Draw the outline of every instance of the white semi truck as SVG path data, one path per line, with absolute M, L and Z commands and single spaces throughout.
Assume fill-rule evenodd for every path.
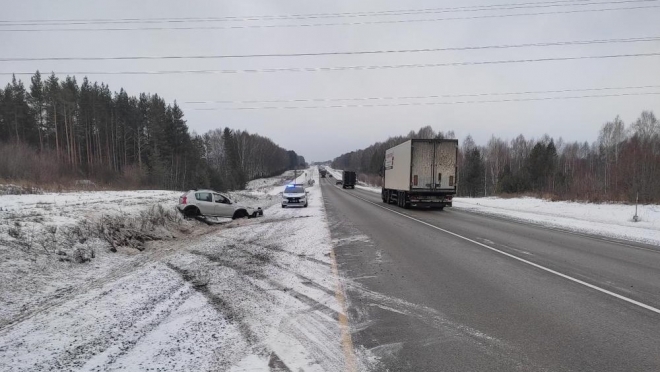
M 417 207 L 436 208 L 441 210 L 447 206 L 452 207 L 452 199 L 456 193 L 457 187 L 457 166 L 458 140 L 452 139 L 412 139 L 391 148 L 386 151 L 384 163 L 382 198 L 383 202 L 397 205 L 404 208 Z

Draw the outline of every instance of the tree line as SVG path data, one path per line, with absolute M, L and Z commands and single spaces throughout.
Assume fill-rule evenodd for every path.
M 525 194 L 539 195 L 559 199 L 599 201 L 635 201 L 638 195 L 641 202 L 660 202 L 660 123 L 652 111 L 644 111 L 637 119 L 626 125 L 619 115 L 601 127 L 597 140 L 592 143 L 584 142 L 568 142 L 545 135 L 539 139 L 525 138 L 522 134 L 510 141 L 493 136 L 485 145 L 477 145 L 471 136 L 467 136 L 459 147 L 458 195 L 475 197 L 508 194 L 520 195 Z M 353 169 L 363 174 L 363 179 L 379 185 L 380 177 L 374 176 L 380 172 L 386 149 L 412 138 L 454 138 L 453 132 L 436 132 L 428 126 L 404 136 L 394 137 L 361 150 L 351 152 L 334 159 L 332 166 L 341 169 Z
M 59 78 L 53 74 L 45 78 L 38 71 L 31 77 L 29 89 L 14 76 L 4 89 L 0 89 L 0 179 L 21 180 L 39 183 L 59 183 L 83 178 L 123 187 L 151 187 L 180 190 L 198 187 L 209 187 L 219 190 L 240 189 L 251 179 L 275 175 L 305 163 L 304 158 L 277 145 L 266 137 L 227 128 L 213 130 L 203 135 L 190 134 L 182 109 L 175 103 L 169 104 L 157 94 L 141 93 L 137 96 L 131 96 L 123 89 L 113 93 L 107 84 L 89 81 L 86 76 L 80 85 L 74 77 Z

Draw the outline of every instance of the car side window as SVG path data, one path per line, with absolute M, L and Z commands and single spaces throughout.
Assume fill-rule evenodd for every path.
M 195 196 L 198 201 L 201 201 L 212 202 L 212 194 L 207 192 L 198 192 L 200 193 L 196 193 Z
M 228 204 L 228 199 L 227 199 L 223 196 L 219 194 L 213 194 L 214 198 L 216 203 L 223 203 Z

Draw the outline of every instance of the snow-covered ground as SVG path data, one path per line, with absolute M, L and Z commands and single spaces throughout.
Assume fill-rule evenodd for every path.
M 660 245 L 660 205 L 639 205 L 638 210 L 639 222 L 634 222 L 635 206 L 622 204 L 600 204 L 573 202 L 551 201 L 527 197 L 506 199 L 494 197 L 486 198 L 455 198 L 453 204 L 454 208 L 479 213 L 493 214 L 552 227 L 622 239 Z
M 54 299 L 60 298 L 78 287 L 83 286 L 98 277 L 111 274 L 113 268 L 133 263 L 133 256 L 121 254 L 108 254 L 106 247 L 93 233 L 101 217 L 120 215 L 136 217 L 156 206 L 172 209 L 180 193 L 168 191 L 141 191 L 115 192 L 88 192 L 30 195 L 0 195 L 0 303 L 0 327 L 21 315 L 27 314 Z M 91 251 L 95 256 L 88 266 L 72 262 L 75 250 Z
M 229 193 L 236 200 L 267 206 L 264 217 L 210 226 L 194 222 L 181 222 L 185 228 L 180 234 L 173 233 L 170 239 L 148 243 L 144 251 L 126 248 L 112 254 L 103 241 L 85 240 L 76 232 L 87 220 L 90 225 L 100 217 L 118 213 L 137 216 L 156 205 L 171 209 L 180 193 L 161 191 L 70 193 L 20 196 L 0 196 L 3 223 L 0 240 L 0 371 L 49 371 L 70 370 L 93 371 L 126 370 L 334 371 L 343 370 L 352 357 L 342 346 L 342 326 L 338 321 L 345 313 L 340 281 L 333 269 L 332 246 L 316 169 L 311 167 L 294 182 L 316 181 L 316 186 L 309 187 L 309 208 L 281 209 L 278 195 L 291 175 L 251 183 L 248 190 Z M 60 260 L 56 251 L 83 244 L 95 249 L 95 256 L 86 264 Z M 19 222 L 22 234 L 43 235 L 28 247 L 13 237 L 15 221 Z M 58 226 L 53 240 L 49 226 Z

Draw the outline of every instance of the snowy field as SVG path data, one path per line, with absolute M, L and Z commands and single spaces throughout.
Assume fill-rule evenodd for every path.
M 127 370 L 262 371 L 343 371 L 350 357 L 342 347 L 342 327 L 338 321 L 344 314 L 343 294 L 338 277 L 333 272 L 332 246 L 316 170 L 312 167 L 297 179 L 298 184 L 314 179 L 317 185 L 309 188 L 309 208 L 280 208 L 279 193 L 292 176 L 287 174 L 274 178 L 250 183 L 247 190 L 230 193 L 230 197 L 257 206 L 268 207 L 263 218 L 241 220 L 210 226 L 194 221 L 175 221 L 160 228 L 168 235 L 161 240 L 148 242 L 142 251 L 121 247 L 113 254 L 106 242 L 96 238 L 87 238 L 81 226 L 92 225 L 104 216 L 125 215 L 139 218 L 157 205 L 170 212 L 180 193 L 167 191 L 101 192 L 8 196 L 0 196 L 2 224 L 0 235 L 0 371 L 57 371 L 64 370 L 97 371 Z M 73 250 L 81 246 L 95 253 L 86 263 L 59 259 L 73 256 Z M 14 232 L 20 224 L 21 236 Z
M 494 197 L 486 198 L 455 198 L 453 203 L 454 208 L 479 213 L 492 214 L 562 229 L 651 244 L 660 245 L 660 205 L 639 205 L 638 210 L 639 222 L 634 222 L 635 206 L 620 204 L 599 204 L 557 201 L 549 201 L 536 198 L 519 198 L 505 199 Z
M 143 191 L 115 192 L 102 191 L 72 193 L 29 195 L 0 195 L 0 314 L 0 327 L 19 316 L 24 316 L 54 300 L 60 298 L 100 276 L 110 275 L 113 268 L 130 264 L 133 260 L 130 254 L 110 254 L 105 244 L 92 233 L 100 219 L 106 216 L 124 215 L 136 217 L 156 206 L 173 209 L 179 193 L 168 191 Z M 80 265 L 74 261 L 74 251 L 95 255 L 89 265 Z
M 634 222 L 635 206 L 621 204 L 607 203 L 599 204 L 575 202 L 556 202 L 527 197 L 506 199 L 495 197 L 486 198 L 454 198 L 453 205 L 454 209 L 499 216 L 525 222 L 582 233 L 600 235 L 605 237 L 621 239 L 656 245 L 660 245 L 660 205 L 639 205 L 637 213 L 639 218 L 639 222 Z M 382 188 L 356 184 L 356 188 L 380 194 Z M 325 167 L 336 178 L 340 180 L 342 176 L 341 171 Z

